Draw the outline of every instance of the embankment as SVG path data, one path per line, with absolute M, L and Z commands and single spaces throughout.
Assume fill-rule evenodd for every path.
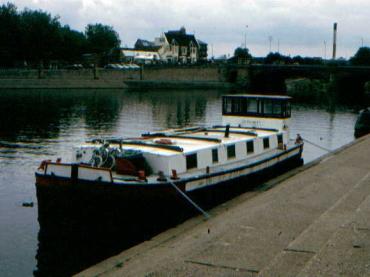
M 172 88 L 229 88 L 231 83 L 235 83 L 244 77 L 232 78 L 230 71 L 217 65 L 193 66 L 166 66 L 149 66 L 136 70 L 92 69 L 68 70 L 34 70 L 18 69 L 0 70 L 0 89 L 41 89 L 45 88 L 49 89 L 56 88 L 126 88 L 125 81 L 136 81 L 136 86 L 141 86 L 139 81 L 143 81 L 144 87 L 149 85 L 149 88 L 155 87 Z M 238 73 L 233 74 L 238 76 Z
M 124 88 L 123 80 L 139 79 L 139 73 L 136 71 L 123 71 L 103 69 L 98 69 L 95 71 L 92 69 L 84 69 L 80 70 L 0 70 L 0 89 L 36 89 L 81 88 Z

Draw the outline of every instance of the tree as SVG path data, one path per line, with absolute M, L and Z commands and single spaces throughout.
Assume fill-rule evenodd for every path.
M 237 63 L 240 64 L 248 64 L 252 57 L 250 53 L 248 48 L 237 47 L 234 52 L 234 56 L 232 59 L 232 61 Z
M 283 62 L 284 60 L 283 56 L 280 53 L 276 52 L 275 53 L 271 52 L 266 56 L 265 60 L 265 64 L 278 64 Z
M 50 60 L 64 61 L 69 63 L 80 62 L 82 54 L 87 53 L 94 53 L 98 56 L 102 57 L 106 54 L 113 48 L 120 46 L 120 41 L 117 32 L 112 27 L 100 24 L 88 25 L 85 33 L 73 30 L 68 25 L 62 26 L 59 21 L 59 17 L 50 14 L 41 10 L 35 10 L 25 9 L 19 12 L 14 4 L 9 3 L 0 5 L 0 67 L 10 67 L 22 64 L 26 61 L 29 66 L 39 66 L 41 61 L 47 65 Z
M 77 61 L 81 59 L 81 55 L 87 52 L 87 41 L 85 36 L 82 32 L 74 31 L 76 30 L 71 30 L 69 26 L 65 25 L 60 29 L 62 43 L 57 49 L 58 52 L 56 54 L 59 58 L 65 61 L 72 63 Z
M 56 58 L 55 51 L 61 44 L 60 28 L 61 28 L 58 17 L 53 17 L 48 13 L 38 10 L 33 10 L 25 9 L 20 15 L 20 21 L 22 41 L 21 45 L 24 58 L 32 62 L 37 63 L 41 62 L 43 60 L 48 60 Z
M 16 6 L 10 3 L 8 3 L 0 6 L 0 36 L 1 40 L 0 47 L 0 66 L 12 66 L 19 56 L 20 44 L 20 33 L 19 18 Z
M 235 49 L 234 54 L 235 57 L 245 59 L 251 59 L 252 57 L 250 53 L 249 54 L 249 50 L 250 49 L 246 48 L 239 47 Z
M 102 54 L 109 52 L 113 48 L 120 47 L 120 41 L 118 33 L 110 26 L 99 24 L 90 24 L 86 26 L 85 34 L 87 39 L 88 47 L 89 51 L 93 53 Z
M 353 65 L 370 65 L 370 48 L 368 47 L 363 47 L 359 48 L 355 55 L 351 58 L 350 59 L 350 63 Z

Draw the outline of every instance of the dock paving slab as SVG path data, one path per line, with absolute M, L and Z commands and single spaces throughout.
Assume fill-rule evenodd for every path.
M 307 166 L 305 170 L 299 169 L 286 175 L 291 176 L 269 190 L 252 197 L 242 195 L 221 207 L 211 211 L 213 217 L 207 221 L 202 221 L 200 217 L 192 219 L 177 227 L 167 231 L 144 243 L 127 250 L 82 272 L 78 276 L 351 276 L 353 275 L 334 275 L 358 266 L 356 276 L 366 276 L 370 251 L 368 232 L 370 211 L 370 186 L 369 182 L 370 162 L 370 136 L 355 142 L 350 146 L 325 158 L 313 165 Z M 352 240 L 354 229 L 350 227 L 357 219 L 362 224 L 359 239 L 363 248 L 353 247 Z M 338 261 L 343 263 L 342 271 L 338 269 Z M 343 254 L 336 256 L 336 247 Z

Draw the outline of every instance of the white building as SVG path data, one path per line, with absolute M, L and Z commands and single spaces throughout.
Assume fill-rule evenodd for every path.
M 135 49 L 140 50 L 153 51 L 158 53 L 159 57 L 162 62 L 171 63 L 181 63 L 186 64 L 191 63 L 195 63 L 201 60 L 206 60 L 207 56 L 207 44 L 196 39 L 193 34 L 187 34 L 185 29 L 183 26 L 180 30 L 170 31 L 164 33 L 159 37 L 152 42 L 146 40 L 138 39 L 135 45 Z

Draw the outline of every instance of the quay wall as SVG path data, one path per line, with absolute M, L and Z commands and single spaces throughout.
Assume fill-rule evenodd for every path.
M 69 70 L 65 69 L 45 69 L 41 70 L 35 69 L 4 69 L 0 70 L 0 89 L 25 88 L 23 89 L 32 88 L 125 88 L 124 81 L 131 80 L 164 81 L 185 81 L 190 83 L 188 84 L 201 82 L 202 84 L 209 82 L 213 84 L 218 82 L 223 83 L 227 81 L 225 77 L 225 71 L 216 66 L 175 66 L 171 67 L 165 66 L 150 66 L 137 70 L 125 70 L 103 69 L 99 68 L 94 71 L 94 69 Z
M 197 67 L 193 66 L 185 67 L 169 67 L 148 67 L 143 69 L 142 76 L 143 80 L 170 81 L 210 81 L 215 82 L 220 81 L 224 81 L 224 78 L 222 78 L 221 69 L 215 66 L 211 67 Z
M 94 73 L 94 69 L 68 70 L 39 70 L 35 69 L 27 70 L 20 69 L 16 70 L 11 69 L 9 70 L 0 70 L 0 89 L 23 89 L 62 88 L 124 88 L 124 80 L 136 80 L 140 79 L 140 72 L 136 70 L 132 70 L 122 71 L 106 69 L 97 69 Z

